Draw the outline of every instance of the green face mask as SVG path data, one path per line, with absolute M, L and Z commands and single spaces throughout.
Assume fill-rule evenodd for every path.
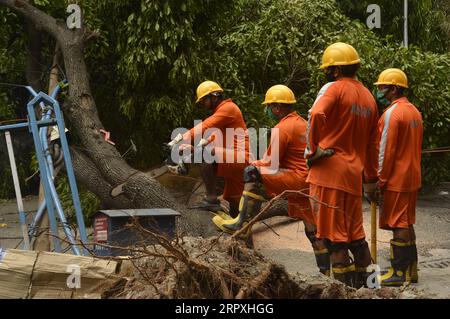
M 390 100 L 386 98 L 386 94 L 387 94 L 389 90 L 388 88 L 386 89 L 381 91 L 377 89 L 376 90 L 375 97 L 376 95 L 376 100 L 382 105 L 387 107 L 388 106 L 392 103 L 391 102 Z
M 266 106 L 265 111 L 266 116 L 267 116 L 273 120 L 278 121 L 278 119 L 274 113 L 273 115 L 272 109 L 271 107 L 267 107 Z

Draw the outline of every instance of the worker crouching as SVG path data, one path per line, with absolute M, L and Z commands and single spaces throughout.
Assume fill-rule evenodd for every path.
M 201 201 L 191 208 L 195 208 L 215 212 L 223 210 L 218 199 L 217 186 L 217 177 L 223 177 L 225 181 L 223 193 L 223 199 L 229 202 L 230 206 L 229 214 L 234 217 L 238 215 L 239 202 L 244 186 L 242 177 L 244 168 L 249 164 L 249 142 L 248 131 L 239 107 L 230 99 L 224 99 L 223 90 L 215 81 L 204 81 L 198 86 L 196 103 L 202 105 L 204 109 L 212 114 L 183 135 L 179 134 L 176 138 L 169 143 L 170 148 L 179 147 L 179 152 L 183 152 L 187 148 L 200 151 L 202 155 L 200 166 L 201 176 L 206 188 L 206 195 Z M 203 147 L 209 147 L 213 160 L 209 162 L 203 159 Z M 230 138 L 229 129 L 233 132 Z
M 262 159 L 253 162 L 245 168 L 243 175 L 244 185 L 244 190 L 240 201 L 239 214 L 236 218 L 231 218 L 221 215 L 215 216 L 212 221 L 221 230 L 228 233 L 233 233 L 240 229 L 260 211 L 263 201 L 279 194 L 286 190 L 291 190 L 308 192 L 308 186 L 306 182 L 307 172 L 306 161 L 303 157 L 306 144 L 306 121 L 294 110 L 293 106 L 296 102 L 293 92 L 286 85 L 275 85 L 266 92 L 264 104 L 267 115 L 279 123 L 272 130 L 270 144 Z M 316 238 L 316 231 L 315 220 L 312 214 L 309 199 L 301 194 L 288 195 L 288 210 L 289 216 L 302 220 L 305 226 L 305 232 L 313 247 L 319 269 L 321 273 L 329 275 L 330 264 L 329 253 L 322 241 Z

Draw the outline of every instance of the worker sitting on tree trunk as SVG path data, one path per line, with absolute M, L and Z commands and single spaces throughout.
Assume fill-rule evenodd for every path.
M 380 119 L 378 125 L 379 147 L 378 182 L 371 196 L 376 200 L 378 194 L 380 205 L 380 211 L 379 228 L 393 231 L 393 240 L 391 240 L 391 269 L 381 277 L 381 286 L 400 286 L 406 282 L 418 282 L 417 264 L 418 260 L 414 229 L 417 192 L 421 185 L 421 151 L 423 128 L 422 117 L 418 110 L 403 94 L 408 85 L 407 77 L 403 71 L 391 68 L 383 71 L 375 84 L 377 88 L 376 97 L 380 104 L 387 107 Z
M 307 180 L 310 185 L 310 195 L 330 206 L 312 203 L 312 208 L 317 220 L 317 237 L 324 239 L 331 254 L 332 271 L 335 278 L 350 286 L 359 288 L 366 283 L 367 267 L 372 262 L 363 227 L 362 200 L 363 177 L 365 182 L 373 182 L 377 180 L 376 163 L 376 147 L 378 114 L 376 103 L 371 93 L 355 76 L 361 63 L 358 54 L 352 46 L 344 43 L 336 43 L 331 45 L 324 51 L 321 68 L 325 70 L 326 77 L 329 82 L 322 87 L 313 105 L 309 111 L 307 139 L 307 147 L 305 152 L 310 168 Z M 354 262 L 351 262 L 349 251 L 352 253 Z
M 237 216 L 240 196 L 244 187 L 242 176 L 244 168 L 249 164 L 249 139 L 246 125 L 239 107 L 230 99 L 224 99 L 223 90 L 217 83 L 210 81 L 205 81 L 198 86 L 196 103 L 200 103 L 205 109 L 213 114 L 182 135 L 178 135 L 169 145 L 175 145 L 180 142 L 188 143 L 180 145 L 180 150 L 185 149 L 188 144 L 192 149 L 192 145 L 205 147 L 207 143 L 214 162 L 209 163 L 201 156 L 201 175 L 206 187 L 206 195 L 201 202 L 192 207 L 216 212 L 222 210 L 217 192 L 217 177 L 223 177 L 225 181 L 223 199 L 228 201 L 230 205 L 229 213 L 233 216 Z
M 293 106 L 296 101 L 293 93 L 286 85 L 275 85 L 268 90 L 263 103 L 266 107 L 265 111 L 268 116 L 279 122 L 272 131 L 270 144 L 262 159 L 254 162 L 245 168 L 243 176 L 245 185 L 240 202 L 239 214 L 235 219 L 222 214 L 214 217 L 213 221 L 220 230 L 229 233 L 233 233 L 241 228 L 253 217 L 258 213 L 265 198 L 276 196 L 286 190 L 292 190 L 308 192 L 308 186 L 306 182 L 307 172 L 306 161 L 303 157 L 306 144 L 306 121 L 294 111 Z M 291 217 L 303 220 L 305 227 L 305 232 L 313 247 L 320 272 L 329 275 L 330 259 L 328 251 L 322 242 L 315 237 L 316 230 L 315 223 L 308 198 L 300 194 L 288 195 L 288 212 Z

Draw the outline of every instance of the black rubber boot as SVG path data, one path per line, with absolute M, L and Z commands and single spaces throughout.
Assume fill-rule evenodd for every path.
M 320 272 L 326 276 L 330 276 L 330 255 L 328 249 L 324 248 L 325 249 L 318 250 L 314 249 L 315 259 L 316 257 L 316 262 Z
M 350 287 L 354 287 L 355 270 L 355 266 L 356 265 L 352 264 L 351 265 L 344 267 L 337 267 L 333 266 L 332 270 L 334 279 L 338 280 L 343 283 Z
M 414 260 L 414 256 L 413 245 L 409 242 L 404 242 L 393 240 L 391 240 L 391 267 L 388 272 L 381 276 L 380 281 L 381 286 L 402 286 L 407 280 L 407 272 L 410 268 Z
M 418 256 L 417 249 L 415 241 L 413 241 L 411 246 L 412 254 L 412 258 L 413 260 L 407 272 L 406 276 L 406 280 L 409 282 L 414 283 L 418 283 Z
M 360 240 L 352 241 L 349 245 L 349 249 L 353 255 L 355 267 L 355 273 L 354 288 L 358 289 L 364 286 L 367 286 L 367 278 L 372 273 L 367 273 L 367 268 L 371 262 L 371 257 L 370 252 L 367 241 L 364 239 L 358 239 Z
M 367 287 L 367 280 L 368 276 L 372 273 L 367 272 L 367 267 L 360 267 L 356 266 L 355 268 L 354 279 L 354 288 L 358 289 L 362 287 Z
M 315 254 L 316 262 L 320 272 L 326 276 L 330 276 L 330 254 L 328 249 L 326 248 L 321 249 L 317 249 L 315 243 L 319 240 L 316 236 L 316 231 L 307 231 L 305 228 L 305 234 L 306 236 L 309 240 L 313 248 L 314 254 Z

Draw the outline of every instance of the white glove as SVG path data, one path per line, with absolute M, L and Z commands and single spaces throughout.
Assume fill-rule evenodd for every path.
M 181 133 L 179 133 L 172 141 L 167 144 L 168 146 L 172 148 L 172 147 L 178 143 L 183 140 L 183 137 Z
M 206 139 L 202 138 L 198 144 L 197 147 L 203 148 L 204 147 L 208 144 L 209 144 L 209 141 Z
M 168 171 L 173 174 L 178 175 L 178 165 L 172 165 L 174 166 L 168 165 L 167 168 L 168 166 Z

